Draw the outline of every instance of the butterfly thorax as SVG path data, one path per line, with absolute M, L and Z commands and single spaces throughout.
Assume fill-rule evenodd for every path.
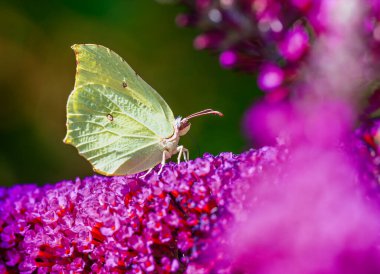
M 179 136 L 178 135 L 176 136 L 173 135 L 173 137 L 164 139 L 161 142 L 162 145 L 164 150 L 166 150 L 170 155 L 170 156 L 176 153 L 177 151 L 178 144 L 179 140 Z M 172 138 L 175 137 L 177 138 Z
M 171 137 L 162 139 L 161 142 L 161 144 L 164 150 L 168 152 L 168 159 L 171 155 L 176 154 L 179 141 L 179 137 L 180 138 L 178 129 L 176 128 L 174 133 Z

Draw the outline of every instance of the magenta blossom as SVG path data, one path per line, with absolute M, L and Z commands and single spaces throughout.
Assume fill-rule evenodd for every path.
M 305 29 L 299 26 L 296 26 L 287 33 L 285 37 L 280 43 L 278 47 L 280 52 L 284 59 L 291 61 L 298 61 L 307 50 L 309 45 L 309 38 L 307 33 Z
M 157 175 L 157 170 L 143 179 L 138 176 L 110 177 L 93 176 L 82 180 L 64 181 L 56 184 L 39 187 L 33 185 L 17 186 L 8 189 L 0 188 L 0 271 L 31 273 L 36 270 L 40 273 L 79 271 L 99 273 L 167 273 L 171 272 L 182 273 L 194 269 L 205 272 L 230 268 L 229 258 L 222 255 L 224 243 L 223 234 L 233 224 L 235 216 L 240 210 L 244 201 L 240 194 L 250 188 L 251 180 L 267 169 L 273 169 L 286 155 L 278 149 L 264 148 L 258 151 L 250 151 L 236 156 L 231 153 L 224 153 L 215 157 L 208 154 L 202 158 L 178 165 L 168 164 L 161 175 Z
M 273 64 L 267 64 L 263 66 L 262 67 L 258 76 L 258 86 L 264 91 L 270 91 L 281 86 L 283 82 L 284 78 L 284 73 L 282 69 L 277 66 Z
M 307 56 L 311 36 L 306 17 L 315 6 L 315 2 L 295 1 L 261 0 L 207 0 L 189 1 L 183 0 L 182 2 L 189 7 L 189 12 L 177 16 L 177 23 L 181 26 L 195 26 L 201 28 L 203 32 L 194 39 L 194 47 L 199 50 L 209 50 L 219 53 L 219 60 L 222 67 L 228 69 L 236 69 L 248 72 L 260 72 L 259 87 L 265 90 L 272 89 L 272 93 L 286 93 L 290 90 L 284 89 L 278 91 L 273 89 L 272 85 L 263 85 L 264 80 L 277 76 L 276 85 L 279 86 L 286 83 L 285 78 L 293 75 L 303 59 Z M 277 67 L 276 75 L 271 74 L 266 76 L 262 76 L 269 72 L 265 69 L 270 65 Z
M 345 271 L 349 269 L 362 269 L 361 273 L 378 273 L 380 269 L 380 254 L 378 250 L 380 225 L 377 206 L 379 200 L 371 198 L 371 193 L 379 193 L 379 188 L 368 188 L 366 182 L 373 182 L 373 177 L 361 181 L 355 170 L 346 170 L 350 158 L 345 158 L 344 150 L 340 153 L 332 152 L 329 160 L 341 162 L 341 168 L 329 170 L 330 165 L 322 161 L 326 156 L 310 155 L 314 160 L 312 166 L 315 171 L 309 174 L 311 163 L 302 157 L 299 151 L 290 152 L 283 147 L 248 151 L 240 155 L 225 153 L 215 157 L 207 154 L 202 158 L 178 165 L 168 164 L 160 177 L 156 171 L 144 179 L 138 176 L 110 177 L 93 176 L 82 180 L 66 181 L 41 187 L 29 185 L 0 189 L 0 272 L 44 273 L 78 271 L 97 273 L 227 273 L 235 272 L 258 273 L 289 273 L 314 273 L 317 269 L 330 273 L 359 273 Z M 337 180 L 328 182 L 323 179 L 327 171 Z M 306 180 L 297 182 L 300 167 Z M 316 170 L 322 174 L 315 178 Z M 313 182 L 306 185 L 302 182 Z
M 194 47 L 199 50 L 208 50 L 218 53 L 221 66 L 227 69 L 235 69 L 251 73 L 258 73 L 259 77 L 258 82 L 259 87 L 265 91 L 271 88 L 271 93 L 265 94 L 272 99 L 282 100 L 299 94 L 291 87 L 303 78 L 302 72 L 304 63 L 308 61 L 311 52 L 319 39 L 333 34 L 336 38 L 336 48 L 345 38 L 345 14 L 351 7 L 346 1 L 298 0 L 202 0 L 192 1 L 182 0 L 178 1 L 188 7 L 188 11 L 177 16 L 177 24 L 181 26 L 190 26 L 199 28 L 202 32 L 194 40 Z M 354 22 L 355 28 L 348 28 L 352 32 L 357 33 L 358 39 L 363 40 L 364 46 L 372 49 L 360 58 L 368 61 L 368 67 L 379 68 L 380 38 L 380 0 L 363 0 L 361 4 L 361 11 L 364 15 L 359 17 L 359 22 Z M 268 64 L 276 66 L 281 72 L 277 72 L 278 77 L 281 73 L 281 81 L 277 81 L 280 89 L 273 89 L 272 86 L 263 85 L 263 76 Z M 328 13 L 336 5 L 337 14 Z M 340 23 L 336 18 L 343 18 Z
M 229 251 L 234 260 L 233 268 L 235 273 L 277 274 L 275 273 L 308 274 L 317 273 L 336 274 L 379 273 L 380 269 L 379 231 L 380 227 L 378 201 L 374 203 L 363 192 L 364 188 L 359 186 L 365 182 L 345 153 L 332 147 L 321 154 L 321 149 L 308 144 L 292 151 L 290 160 L 282 165 L 287 174 L 283 177 L 276 174 L 267 173 L 260 178 L 255 188 L 245 194 L 250 197 L 251 208 L 246 207 L 234 217 L 238 220 L 231 231 Z

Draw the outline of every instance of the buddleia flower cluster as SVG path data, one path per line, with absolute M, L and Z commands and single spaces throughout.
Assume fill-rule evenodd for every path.
M 38 187 L 34 185 L 20 185 L 9 188 L 0 188 L 0 273 L 65 273 L 69 272 L 102 273 L 272 273 L 275 261 L 287 273 L 310 273 L 319 267 L 326 268 L 331 273 L 346 273 L 349 268 L 355 273 L 377 273 L 380 269 L 380 254 L 375 246 L 379 244 L 378 233 L 380 226 L 375 209 L 370 207 L 379 203 L 379 197 L 368 194 L 380 193 L 371 183 L 374 177 L 362 179 L 359 175 L 347 176 L 347 170 L 326 164 L 324 158 L 314 154 L 313 174 L 302 174 L 312 176 L 317 172 L 329 173 L 330 178 L 338 181 L 319 181 L 325 178 L 306 177 L 311 184 L 305 189 L 303 183 L 294 181 L 298 174 L 308 170 L 307 164 L 297 151 L 291 152 L 281 146 L 277 148 L 266 147 L 259 150 L 251 150 L 241 154 L 223 153 L 217 156 L 206 154 L 201 158 L 181 164 L 168 164 L 160 176 L 157 168 L 148 176 L 142 178 L 140 174 L 129 176 L 109 177 L 95 176 Z M 331 153 L 332 163 L 350 160 L 342 157 L 344 149 L 341 155 Z M 342 177 L 348 180 L 346 185 L 339 185 Z M 358 184 L 365 187 L 363 192 L 359 192 Z M 297 272 L 302 264 L 306 272 Z M 368 156 L 365 149 L 362 159 Z M 291 269 L 290 262 L 297 263 Z M 303 264 L 297 259 L 306 260 Z
M 160 176 L 157 169 L 143 179 L 140 174 L 132 176 L 112 177 L 96 176 L 39 187 L 32 185 L 21 185 L 6 189 L 0 187 L 0 273 L 66 273 L 70 271 L 78 272 L 109 273 L 196 273 L 227 270 L 231 267 L 229 257 L 223 255 L 227 244 L 221 236 L 233 225 L 235 217 L 243 208 L 245 192 L 252 188 L 250 181 L 265 170 L 276 170 L 275 165 L 286 158 L 286 153 L 273 148 L 264 148 L 257 151 L 252 150 L 239 155 L 224 153 L 215 157 L 206 153 L 202 158 L 178 165 L 168 164 Z

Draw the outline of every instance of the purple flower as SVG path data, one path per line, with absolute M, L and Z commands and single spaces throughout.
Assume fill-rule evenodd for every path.
M 219 58 L 220 62 L 221 65 L 226 68 L 233 67 L 237 63 L 238 59 L 237 55 L 235 52 L 231 51 L 226 51 L 222 53 Z
M 203 32 L 194 39 L 194 47 L 199 50 L 207 49 L 213 51 L 219 52 L 219 59 L 221 66 L 227 69 L 236 69 L 248 72 L 255 72 L 259 71 L 261 75 L 266 72 L 262 71 L 266 63 L 278 67 L 283 75 L 291 73 L 306 54 L 310 43 L 308 28 L 305 16 L 312 10 L 315 5 L 312 1 L 293 1 L 259 0 L 187 1 L 181 1 L 189 7 L 189 12 L 177 16 L 177 24 L 181 26 L 193 26 L 201 28 Z M 260 87 L 263 82 L 259 80 Z
M 319 39 L 328 36 L 334 35 L 337 48 L 345 38 L 347 19 L 337 20 L 344 17 L 351 6 L 339 1 L 307 0 L 213 0 L 191 1 L 183 0 L 179 2 L 188 7 L 188 12 L 177 15 L 177 23 L 181 26 L 190 26 L 198 28 L 203 32 L 194 39 L 194 47 L 199 50 L 208 50 L 219 53 L 219 62 L 223 68 L 241 70 L 249 73 L 253 72 L 259 75 L 258 83 L 260 88 L 267 92 L 268 88 L 263 82 L 267 73 L 266 68 L 269 63 L 283 72 L 278 71 L 277 75 L 284 75 L 283 81 L 279 81 L 279 89 L 265 95 L 269 100 L 280 101 L 299 94 L 292 87 L 303 80 L 303 67 L 313 49 L 317 46 Z M 359 22 L 352 22 L 355 27 L 348 30 L 356 33 L 358 38 L 363 41 L 363 46 L 372 49 L 360 58 L 362 59 L 371 60 L 367 67 L 379 68 L 380 42 L 380 0 L 366 0 L 361 2 L 359 11 L 363 14 L 356 18 Z M 336 6 L 336 14 L 329 13 Z
M 258 76 L 258 84 L 261 89 L 265 91 L 270 91 L 281 86 L 284 80 L 284 73 L 282 69 L 277 66 L 273 64 L 265 64 L 260 70 L 260 72 Z
M 296 26 L 287 33 L 284 38 L 279 45 L 279 50 L 284 59 L 291 61 L 296 61 L 302 57 L 308 49 L 309 45 L 309 38 L 305 28 L 300 27 Z
M 202 158 L 177 165 L 169 164 L 165 167 L 161 176 L 157 175 L 157 169 L 144 179 L 138 176 L 112 177 L 93 176 L 82 180 L 66 181 L 40 187 L 29 185 L 0 189 L 0 268 L 9 271 L 30 273 L 36 270 L 43 272 L 77 271 L 109 273 L 183 272 L 192 269 L 207 272 L 211 270 L 223 269 L 225 265 L 218 263 L 226 259 L 221 254 L 224 243 L 219 241 L 227 228 L 233 223 L 234 217 L 241 207 L 243 201 L 239 196 L 242 190 L 249 187 L 249 181 L 266 169 L 273 168 L 286 154 L 281 155 L 279 149 L 265 148 L 257 151 L 252 150 L 240 155 L 225 153 L 215 157 L 207 154 Z
M 363 171 L 363 175 L 367 178 L 372 176 L 374 184 L 373 187 L 376 188 L 380 183 L 380 123 L 380 119 L 375 119 L 366 123 L 356 130 L 356 134 L 360 142 L 357 143 L 358 150 L 362 156 L 361 167 Z
M 251 273 L 273 273 L 281 266 L 285 273 L 309 273 L 322 267 L 329 273 L 344 273 L 348 269 L 362 269 L 361 273 L 375 273 L 380 270 L 380 254 L 376 248 L 380 240 L 377 236 L 380 229 L 376 207 L 378 199 L 367 200 L 369 191 L 379 193 L 379 187 L 369 190 L 363 182 L 372 181 L 372 177 L 360 182 L 353 169 L 347 172 L 347 154 L 331 151 L 329 158 L 332 163 L 339 162 L 342 167 L 331 169 L 334 165 L 325 163 L 326 155 L 310 154 L 313 159 L 312 166 L 299 151 L 289 151 L 286 147 L 251 150 L 239 155 L 224 153 L 216 157 L 206 154 L 201 158 L 177 165 L 170 163 L 165 167 L 161 176 L 157 175 L 158 168 L 144 179 L 138 176 L 108 177 L 96 176 L 39 187 L 28 185 L 1 189 L 0 204 L 0 270 L 11 272 L 38 273 L 77 271 L 104 273 L 148 273 L 152 272 L 225 273 L 237 271 Z M 325 174 L 331 174 L 332 181 L 325 181 Z M 309 259 L 315 260 L 313 264 L 307 263 Z

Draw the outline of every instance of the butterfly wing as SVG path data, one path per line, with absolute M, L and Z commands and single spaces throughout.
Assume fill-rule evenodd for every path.
M 74 145 L 82 156 L 89 160 L 97 172 L 107 175 L 119 175 L 136 173 L 151 168 L 161 161 L 163 149 L 159 142 L 164 138 L 168 138 L 174 134 L 174 117 L 172 111 L 160 95 L 134 72 L 132 68 L 117 54 L 105 47 L 99 45 L 84 44 L 73 46 L 77 63 L 77 69 L 74 89 L 69 97 L 67 105 L 67 133 L 64 142 Z

